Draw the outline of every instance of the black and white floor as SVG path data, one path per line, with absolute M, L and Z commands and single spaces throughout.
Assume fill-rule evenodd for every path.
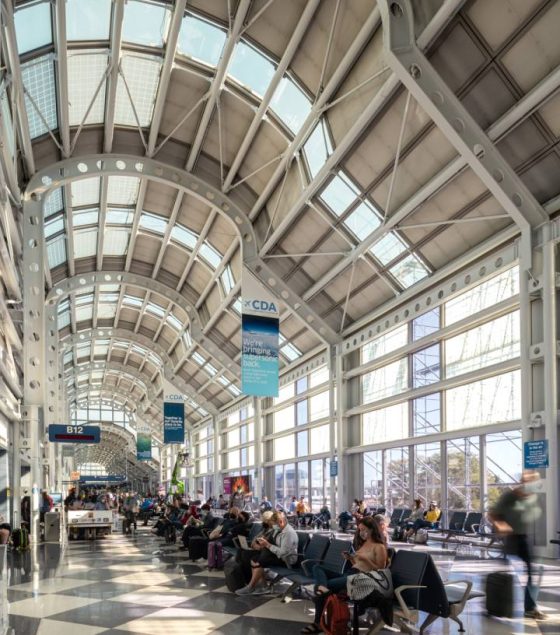
M 210 572 L 201 564 L 192 564 L 184 552 L 165 546 L 146 529 L 141 528 L 135 538 L 116 535 L 94 542 L 70 542 L 63 554 L 58 544 L 44 544 L 25 554 L 9 553 L 8 597 L 11 629 L 15 635 L 123 635 L 130 632 L 151 635 L 205 635 L 210 633 L 233 635 L 290 635 L 298 633 L 311 619 L 313 605 L 307 601 L 295 601 L 285 605 L 275 596 L 238 597 L 227 590 L 222 572 Z M 472 601 L 463 616 L 467 634 L 480 635 L 560 635 L 560 562 L 546 561 L 539 604 L 550 619 L 539 623 L 522 617 L 522 603 L 518 602 L 516 618 L 509 620 L 488 619 L 484 614 L 484 600 Z M 485 574 L 504 566 L 501 561 L 479 559 L 475 553 L 458 554 L 433 548 L 433 553 L 444 579 L 473 579 L 476 587 L 482 587 Z M 456 634 L 458 627 L 453 623 L 439 619 L 428 631 L 436 635 Z

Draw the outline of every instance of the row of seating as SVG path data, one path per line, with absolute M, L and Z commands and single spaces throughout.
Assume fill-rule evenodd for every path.
M 420 634 L 438 618 L 448 618 L 458 623 L 460 632 L 464 631 L 460 616 L 468 601 L 476 597 L 483 597 L 483 593 L 472 591 L 472 581 L 460 580 L 444 583 L 431 556 L 427 553 L 422 553 L 409 550 L 390 550 L 391 562 L 390 567 L 394 588 L 394 621 L 404 631 L 409 631 L 411 623 L 417 622 L 419 612 L 425 612 L 427 616 L 420 628 Z M 283 602 L 299 587 L 314 583 L 312 571 L 314 564 L 320 564 L 325 570 L 337 574 L 342 574 L 349 565 L 342 553 L 348 549 L 348 540 L 334 539 L 324 534 L 315 534 L 311 536 L 305 532 L 298 532 L 300 555 L 297 564 L 291 568 L 279 566 L 270 568 L 276 575 L 275 583 L 282 579 L 287 579 L 292 583 L 282 596 Z M 380 615 L 367 634 L 372 635 L 381 631 L 386 626 Z

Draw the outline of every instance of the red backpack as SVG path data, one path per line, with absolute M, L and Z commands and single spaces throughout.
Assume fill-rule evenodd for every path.
M 328 598 L 321 616 L 320 627 L 326 635 L 348 635 L 349 631 L 350 612 L 347 603 L 334 594 L 331 594 Z

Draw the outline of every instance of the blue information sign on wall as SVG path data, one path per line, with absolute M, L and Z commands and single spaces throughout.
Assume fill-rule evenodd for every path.
M 93 444 L 100 443 L 100 428 L 96 426 L 68 425 L 52 424 L 49 427 L 49 441 L 59 443 L 80 443 Z
M 547 468 L 549 465 L 549 453 L 548 440 L 533 441 L 528 441 L 524 443 L 524 469 L 532 469 Z
M 338 476 L 338 464 L 337 460 L 334 460 L 330 462 L 330 477 L 334 477 Z
M 164 402 L 163 407 L 164 431 L 164 443 L 183 443 L 185 434 L 184 429 L 185 422 L 184 411 L 184 403 L 180 403 Z

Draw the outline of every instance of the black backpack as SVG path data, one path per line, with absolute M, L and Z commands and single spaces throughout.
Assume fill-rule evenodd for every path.
M 22 527 L 18 529 L 15 529 L 12 533 L 12 544 L 15 549 L 21 551 L 29 549 L 29 534 L 26 528 Z

